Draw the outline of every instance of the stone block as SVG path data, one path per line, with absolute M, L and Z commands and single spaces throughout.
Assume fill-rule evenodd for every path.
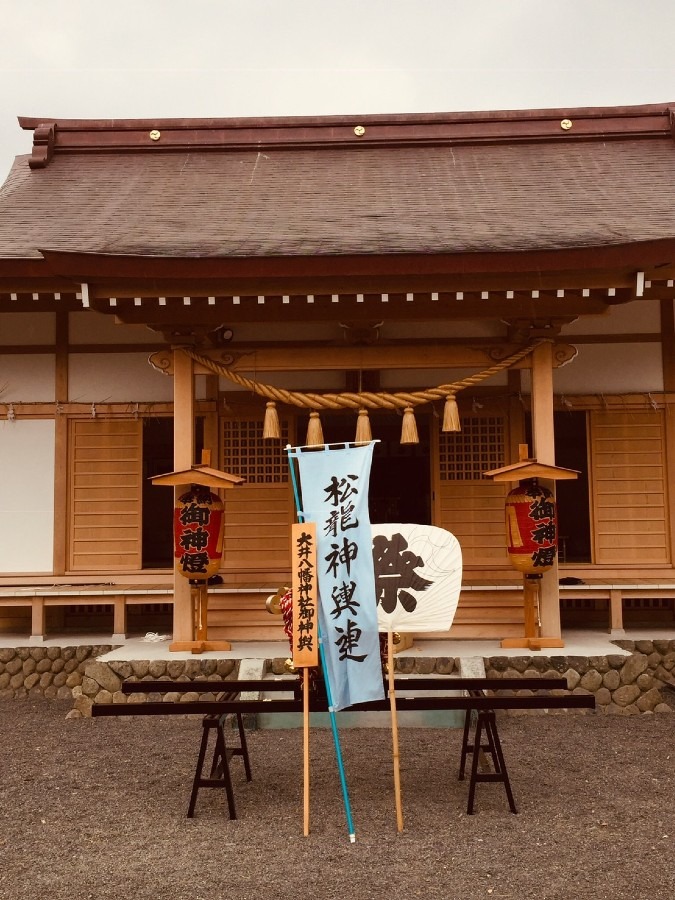
M 627 685 L 634 683 L 639 675 L 643 673 L 648 667 L 648 659 L 646 655 L 641 653 L 636 652 L 627 659 L 620 671 L 620 679 L 622 684 Z
M 624 708 L 635 702 L 642 692 L 636 684 L 625 684 L 613 691 L 612 698 L 613 702 L 617 705 Z
M 64 685 L 57 688 L 56 698 L 61 700 L 68 699 L 72 697 L 72 691 L 66 686 Z
M 132 670 L 134 675 L 141 679 L 148 675 L 149 661 L 147 660 L 134 660 L 131 664 Z
M 0 676 L 0 690 L 6 689 L 9 685 L 11 679 L 11 675 L 7 672 L 3 672 Z
M 652 689 L 644 693 L 637 699 L 636 704 L 640 711 L 652 711 L 659 703 L 664 702 L 660 692 L 656 689 Z
M 89 697 L 94 698 L 100 690 L 100 685 L 96 680 L 85 675 L 82 679 L 81 686 L 83 694 Z
M 173 681 L 180 676 L 184 671 L 184 660 L 169 660 L 166 667 L 167 673 Z
M 609 690 L 605 687 L 600 687 L 595 693 L 596 704 L 603 706 L 607 706 L 611 701 L 611 694 Z
M 52 665 L 52 661 L 45 657 L 38 661 L 36 667 L 35 671 L 40 674 L 51 671 Z
M 236 664 L 235 660 L 230 659 L 228 660 L 218 660 L 216 672 L 221 678 L 226 678 L 234 672 Z
M 436 659 L 436 670 L 438 674 L 449 675 L 453 672 L 455 663 L 454 662 L 454 658 L 440 657 Z
M 611 654 L 606 657 L 608 664 L 610 668 L 620 670 L 623 666 L 628 658 L 630 658 L 625 655 Z
M 157 679 L 166 674 L 167 662 L 163 660 L 153 660 L 149 662 L 148 669 L 148 675 L 153 679 Z
M 46 654 L 48 659 L 54 661 L 62 657 L 61 648 L 57 647 L 50 647 L 46 649 Z
M 91 710 L 93 703 L 92 697 L 83 695 L 76 697 L 74 701 L 74 709 L 78 711 L 83 717 L 91 717 Z
M 12 676 L 22 670 L 22 660 L 16 655 L 8 661 L 5 666 L 5 671 Z
M 109 691 L 111 694 L 120 689 L 121 685 L 121 679 L 111 669 L 106 663 L 96 661 L 88 663 L 85 672 L 85 677 L 92 679 L 102 688 Z
M 64 671 L 60 671 L 55 674 L 52 682 L 55 687 L 58 688 L 66 684 L 67 675 Z
M 509 666 L 509 658 L 505 656 L 500 657 L 491 657 L 487 662 L 489 667 L 499 672 L 504 672 Z
M 604 675 L 608 671 L 610 667 L 606 656 L 592 656 L 588 658 L 589 668 L 594 669 Z
M 638 640 L 635 644 L 635 648 L 637 652 L 648 655 L 654 651 L 654 643 L 650 640 Z
M 76 671 L 78 667 L 78 661 L 73 657 L 67 659 L 64 655 L 65 662 L 64 667 L 64 671 L 68 674 L 72 673 Z
M 111 661 L 107 663 L 115 674 L 117 674 L 123 681 L 133 675 L 131 663 L 128 661 Z
M 43 672 L 39 677 L 39 684 L 42 689 L 46 688 L 52 683 L 53 675 L 51 672 Z
M 0 648 L 0 663 L 7 663 L 11 661 L 15 656 L 15 652 L 14 648 Z
M 20 688 L 23 684 L 24 680 L 24 674 L 20 671 L 11 676 L 10 681 L 9 687 L 15 691 Z
M 590 692 L 594 693 L 602 686 L 603 680 L 602 682 L 603 677 L 601 673 L 593 669 L 589 669 L 582 677 L 580 682 L 581 686 Z
M 668 704 L 664 703 L 660 703 L 653 709 L 654 713 L 671 713 L 673 710 Z
M 645 670 L 645 672 L 638 676 L 635 682 L 642 692 L 649 691 L 653 686 L 653 676 L 647 673 L 649 672 Z
M 40 676 L 35 672 L 33 672 L 24 678 L 24 686 L 26 690 L 29 690 L 35 686 L 39 681 Z
M 61 657 L 55 657 L 51 662 L 51 670 L 54 674 L 58 674 L 64 669 L 65 665 L 65 660 Z M 49 648 L 52 649 L 58 649 L 56 648 Z
M 603 675 L 603 685 L 611 691 L 612 691 L 619 687 L 620 683 L 620 677 L 618 669 L 611 669 Z
M 204 678 L 208 677 L 216 672 L 217 664 L 217 659 L 202 659 L 201 676 Z
M 429 675 L 433 673 L 435 668 L 435 659 L 431 657 L 421 657 L 416 660 L 416 670 L 419 675 Z
M 28 676 L 35 672 L 36 666 L 36 662 L 33 658 L 29 658 L 24 661 L 22 665 L 22 669 L 25 676 Z
M 112 703 L 113 694 L 109 691 L 104 689 L 99 691 L 94 700 L 94 702 L 98 704 L 107 703 Z
M 570 668 L 563 674 L 567 681 L 568 690 L 572 690 L 577 687 L 581 679 L 579 674 L 574 668 Z
M 30 657 L 37 662 L 46 658 L 47 654 L 46 652 L 46 648 L 42 647 L 31 647 L 29 651 Z

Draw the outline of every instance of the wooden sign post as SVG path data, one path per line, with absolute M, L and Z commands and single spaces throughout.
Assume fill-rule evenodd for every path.
M 309 835 L 309 684 L 308 669 L 319 665 L 318 587 L 316 540 L 316 523 L 294 523 L 291 530 L 292 552 L 292 580 L 293 614 L 292 649 L 293 665 L 295 669 L 303 668 L 303 805 L 304 809 L 303 828 L 304 837 Z

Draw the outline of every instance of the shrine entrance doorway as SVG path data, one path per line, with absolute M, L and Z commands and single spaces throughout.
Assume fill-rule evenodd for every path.
M 369 500 L 371 523 L 398 522 L 420 524 L 431 524 L 431 471 L 429 429 L 429 416 L 419 411 L 416 414 L 419 444 L 400 444 L 402 417 L 390 411 L 376 412 L 370 414 L 373 437 L 376 441 L 371 474 Z M 354 440 L 355 418 L 352 413 L 321 414 L 324 438 L 329 443 Z

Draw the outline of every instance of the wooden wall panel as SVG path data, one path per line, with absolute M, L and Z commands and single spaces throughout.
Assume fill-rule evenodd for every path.
M 503 408 L 504 403 L 492 403 L 493 408 L 480 413 L 461 415 L 462 429 L 459 433 L 436 434 L 432 443 L 434 483 L 434 524 L 452 532 L 460 542 L 464 566 L 507 567 L 506 539 L 504 505 L 509 486 L 483 477 L 483 472 L 504 465 L 508 460 L 508 420 Z
M 91 570 L 124 570 L 141 568 L 142 514 L 142 420 L 71 420 L 69 446 L 69 567 L 70 571 Z
M 294 519 L 294 506 L 286 454 L 283 449 L 288 442 L 289 422 L 282 422 L 283 437 L 277 441 L 262 441 L 262 419 L 249 414 L 237 419 L 224 418 L 222 422 L 221 469 L 247 479 L 243 485 L 224 492 L 223 498 L 225 509 L 223 574 L 229 581 L 228 575 L 252 576 L 266 583 L 266 576 L 278 577 L 278 573 L 290 571 L 290 526 Z
M 491 566 L 508 564 L 504 517 L 504 506 L 508 485 L 491 482 L 452 482 L 440 482 L 438 503 L 439 519 L 434 524 L 451 531 L 459 540 L 462 550 L 464 565 L 480 565 Z
M 665 430 L 662 410 L 622 412 L 590 412 L 591 436 L 591 459 L 595 562 L 599 564 L 670 563 L 669 513 L 667 505 L 666 482 Z

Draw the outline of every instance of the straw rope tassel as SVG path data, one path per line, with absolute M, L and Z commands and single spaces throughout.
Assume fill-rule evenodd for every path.
M 413 407 L 407 406 L 404 410 L 400 443 L 403 444 L 419 444 L 419 439 L 416 422 L 414 414 Z
M 281 435 L 279 419 L 275 401 L 266 402 L 266 409 L 264 418 L 263 433 L 263 440 L 280 439 Z
M 444 412 L 442 428 L 442 432 L 461 432 L 461 427 L 459 413 L 455 393 L 452 392 L 447 394 L 444 408 Z
M 313 410 L 310 414 L 308 426 L 306 442 L 307 446 L 320 446 L 324 444 L 324 441 L 319 413 Z
M 358 416 L 356 430 L 355 441 L 358 443 L 364 443 L 372 441 L 372 434 L 368 411 L 367 409 L 360 409 Z

